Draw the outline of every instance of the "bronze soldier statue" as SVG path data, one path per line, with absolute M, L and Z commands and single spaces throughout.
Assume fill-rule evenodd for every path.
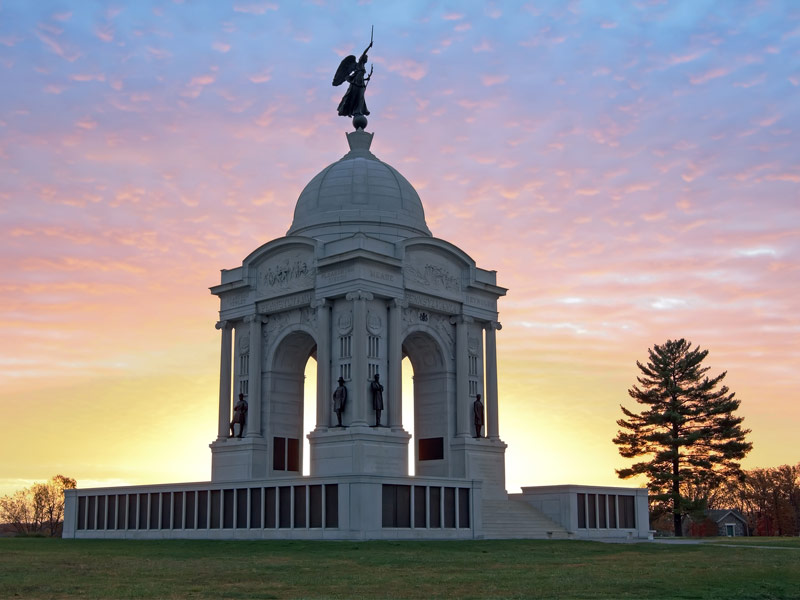
M 233 419 L 230 424 L 231 433 L 229 437 L 234 437 L 234 425 L 238 423 L 239 425 L 239 431 L 238 438 L 242 438 L 243 431 L 246 423 L 246 417 L 248 409 L 248 404 L 243 393 L 240 393 L 238 402 L 234 405 L 234 414 Z
M 484 423 L 484 406 L 481 400 L 481 394 L 477 394 L 476 399 L 473 404 L 474 423 L 475 431 L 475 438 L 482 438 L 481 431 L 482 427 Z
M 383 397 L 382 394 L 384 389 L 383 385 L 379 382 L 380 377 L 378 373 L 375 373 L 373 381 L 371 383 L 372 398 L 373 404 L 373 408 L 376 412 L 376 427 L 380 427 L 380 421 L 381 413 L 384 407 Z
M 344 379 L 340 376 L 338 380 L 339 385 L 333 393 L 334 408 L 338 421 L 338 426 L 342 428 L 342 414 L 345 409 L 347 398 L 347 389 L 344 384 Z

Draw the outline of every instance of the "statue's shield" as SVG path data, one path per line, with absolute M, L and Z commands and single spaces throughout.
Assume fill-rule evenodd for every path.
M 341 61 L 332 82 L 332 86 L 337 86 L 343 83 L 353 70 L 357 61 L 355 55 L 349 55 Z

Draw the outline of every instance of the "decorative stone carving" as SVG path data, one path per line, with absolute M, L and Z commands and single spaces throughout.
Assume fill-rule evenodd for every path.
M 367 321 L 366 325 L 369 332 L 374 335 L 377 335 L 381 333 L 383 329 L 383 324 L 382 319 L 378 315 L 371 311 L 368 311 L 367 316 Z
M 429 263 L 420 269 L 411 265 L 406 265 L 404 272 L 407 279 L 431 289 L 437 290 L 460 291 L 461 287 L 461 283 L 460 278 L 441 265 Z
M 473 356 L 477 356 L 479 352 L 480 344 L 480 340 L 476 337 L 468 335 L 468 339 L 467 346 L 469 355 Z
M 344 335 L 348 333 L 352 330 L 353 326 L 353 315 L 352 311 L 348 310 L 340 314 L 337 320 L 337 327 L 340 335 Z
M 244 333 L 244 334 L 237 336 L 239 345 L 240 353 L 244 354 L 248 352 L 249 350 L 250 337 L 249 333 Z
M 310 258 L 299 253 L 295 253 L 288 256 L 284 255 L 269 261 L 261 266 L 258 270 L 258 276 L 257 285 L 258 289 L 267 292 L 277 292 L 303 288 L 313 286 L 315 277 L 315 269 Z
M 313 328 L 316 326 L 317 311 L 313 308 L 304 307 L 300 309 L 300 318 L 301 322 Z
M 290 320 L 290 312 L 282 312 L 271 316 L 268 321 L 264 329 L 270 337 L 275 333 L 287 326 Z
M 443 339 L 448 345 L 448 353 L 450 353 L 454 347 L 455 340 L 454 335 L 454 327 L 450 322 L 450 317 L 434 313 L 433 313 L 430 316 L 430 323 L 441 335 Z

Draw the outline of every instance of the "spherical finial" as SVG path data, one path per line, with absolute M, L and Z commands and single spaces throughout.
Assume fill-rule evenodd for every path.
M 352 121 L 354 129 L 359 130 L 364 130 L 368 123 L 367 117 L 362 114 L 358 114 L 353 116 L 353 120 Z

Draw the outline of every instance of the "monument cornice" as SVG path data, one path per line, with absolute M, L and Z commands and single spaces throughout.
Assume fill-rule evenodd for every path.
M 333 255 L 319 258 L 317 262 L 318 269 L 339 264 L 348 261 L 358 261 L 362 260 L 381 263 L 385 265 L 399 269 L 402 268 L 403 261 L 395 256 L 389 256 L 369 249 L 357 248 Z

